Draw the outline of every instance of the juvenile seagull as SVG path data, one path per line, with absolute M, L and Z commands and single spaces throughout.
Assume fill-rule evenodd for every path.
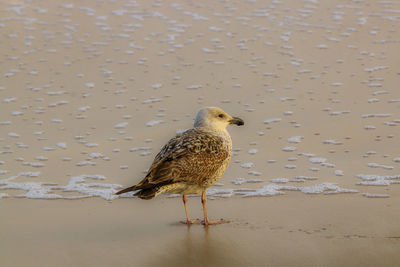
M 224 223 L 224 220 L 209 221 L 208 217 L 206 203 L 206 190 L 220 179 L 229 164 L 231 158 L 232 144 L 231 138 L 225 127 L 231 124 L 244 125 L 243 119 L 231 116 L 218 107 L 206 107 L 199 110 L 194 121 L 194 128 L 177 135 L 165 144 L 161 150 L 156 156 L 144 179 L 136 185 L 117 192 L 118 195 L 126 192 L 135 191 L 134 195 L 144 199 L 150 199 L 164 192 L 178 194 L 182 194 L 186 215 L 186 222 L 188 225 L 199 222 L 196 220 L 191 220 L 188 213 L 187 204 L 187 194 L 201 194 L 201 198 L 204 214 L 204 225 Z

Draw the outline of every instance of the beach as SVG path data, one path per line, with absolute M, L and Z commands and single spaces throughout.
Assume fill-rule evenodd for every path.
M 307 197 L 291 196 L 280 196 L 262 201 L 252 198 L 209 201 L 210 217 L 228 219 L 231 223 L 205 228 L 200 225 L 187 226 L 178 221 L 185 219 L 180 199 L 167 199 L 163 197 L 154 201 L 132 201 L 125 199 L 111 203 L 94 199 L 70 201 L 54 201 L 40 200 L 30 201 L 28 210 L 23 199 L 2 201 L 1 240 L 1 250 L 2 266 L 149 266 L 344 266 L 396 266 L 399 260 L 398 252 L 400 248 L 398 226 L 399 215 L 393 199 L 382 199 L 378 200 L 351 196 Z M 193 218 L 201 218 L 201 206 L 198 198 L 189 198 L 189 204 L 192 208 Z M 4 205 L 10 210 L 14 208 L 14 212 L 4 212 Z
M 0 266 L 349 266 L 396 266 L 400 260 L 400 213 L 400 154 L 399 150 L 400 104 L 399 78 L 400 4 L 394 1 L 209 1 L 95 1 L 65 2 L 43 0 L 17 3 L 6 1 L 0 3 L 1 54 L 0 66 Z M 181 196 L 163 195 L 148 201 L 127 195 L 116 197 L 115 192 L 141 181 L 160 148 L 176 134 L 192 127 L 196 112 L 204 106 L 216 106 L 244 120 L 244 127 L 227 127 L 233 142 L 232 160 L 223 177 L 208 190 L 208 206 L 210 219 L 226 219 L 231 223 L 207 227 L 181 224 L 185 217 Z M 193 218 L 202 218 L 200 196 L 189 196 L 189 212 Z

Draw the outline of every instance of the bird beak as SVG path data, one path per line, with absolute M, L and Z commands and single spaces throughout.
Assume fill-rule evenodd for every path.
M 229 121 L 230 124 L 235 124 L 239 126 L 244 125 L 244 121 L 241 119 L 237 117 L 234 117 L 230 120 Z

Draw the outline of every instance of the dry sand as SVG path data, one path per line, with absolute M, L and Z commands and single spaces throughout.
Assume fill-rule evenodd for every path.
M 7 1 L 0 2 L 0 266 L 360 266 L 396 266 L 400 260 L 400 185 L 399 129 L 400 125 L 400 53 L 400 3 L 395 1 L 155 1 L 98 1 L 60 2 L 47 0 L 19 3 Z M 230 219 L 231 223 L 206 229 L 198 225 L 188 228 L 178 222 L 185 217 L 181 199 L 162 196 L 149 202 L 129 197 L 110 200 L 117 189 L 137 183 L 162 145 L 179 130 L 191 127 L 196 110 L 204 106 L 219 106 L 229 113 L 245 119 L 246 127 L 230 127 L 235 152 L 230 166 L 218 185 L 210 190 L 209 217 Z M 191 198 L 189 205 L 193 217 L 202 217 L 199 198 Z M 243 192 L 254 197 L 244 199 Z

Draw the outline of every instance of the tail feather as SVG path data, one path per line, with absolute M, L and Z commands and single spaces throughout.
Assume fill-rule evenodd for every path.
M 116 195 L 118 195 L 128 192 L 135 191 L 136 189 L 136 185 L 135 185 L 133 186 L 132 186 L 117 192 Z
M 134 191 L 138 191 L 133 195 L 143 199 L 151 199 L 153 198 L 160 193 L 163 186 L 171 184 L 171 181 L 165 181 L 161 183 L 156 184 L 152 184 L 147 181 L 148 180 L 143 180 L 143 181 L 136 185 L 127 188 L 117 192 L 116 195 L 118 195 L 129 192 Z
M 146 199 L 146 200 L 154 198 L 159 192 L 159 188 L 155 188 L 157 187 L 153 188 L 145 189 L 139 191 L 136 193 L 134 195 L 142 199 Z
M 127 188 L 120 191 L 115 194 L 118 195 L 129 192 L 138 190 L 140 190 L 133 195 L 136 196 L 142 199 L 150 199 L 154 198 L 157 194 L 159 190 L 157 187 L 145 189 L 139 189 L 135 186 L 134 186 Z

